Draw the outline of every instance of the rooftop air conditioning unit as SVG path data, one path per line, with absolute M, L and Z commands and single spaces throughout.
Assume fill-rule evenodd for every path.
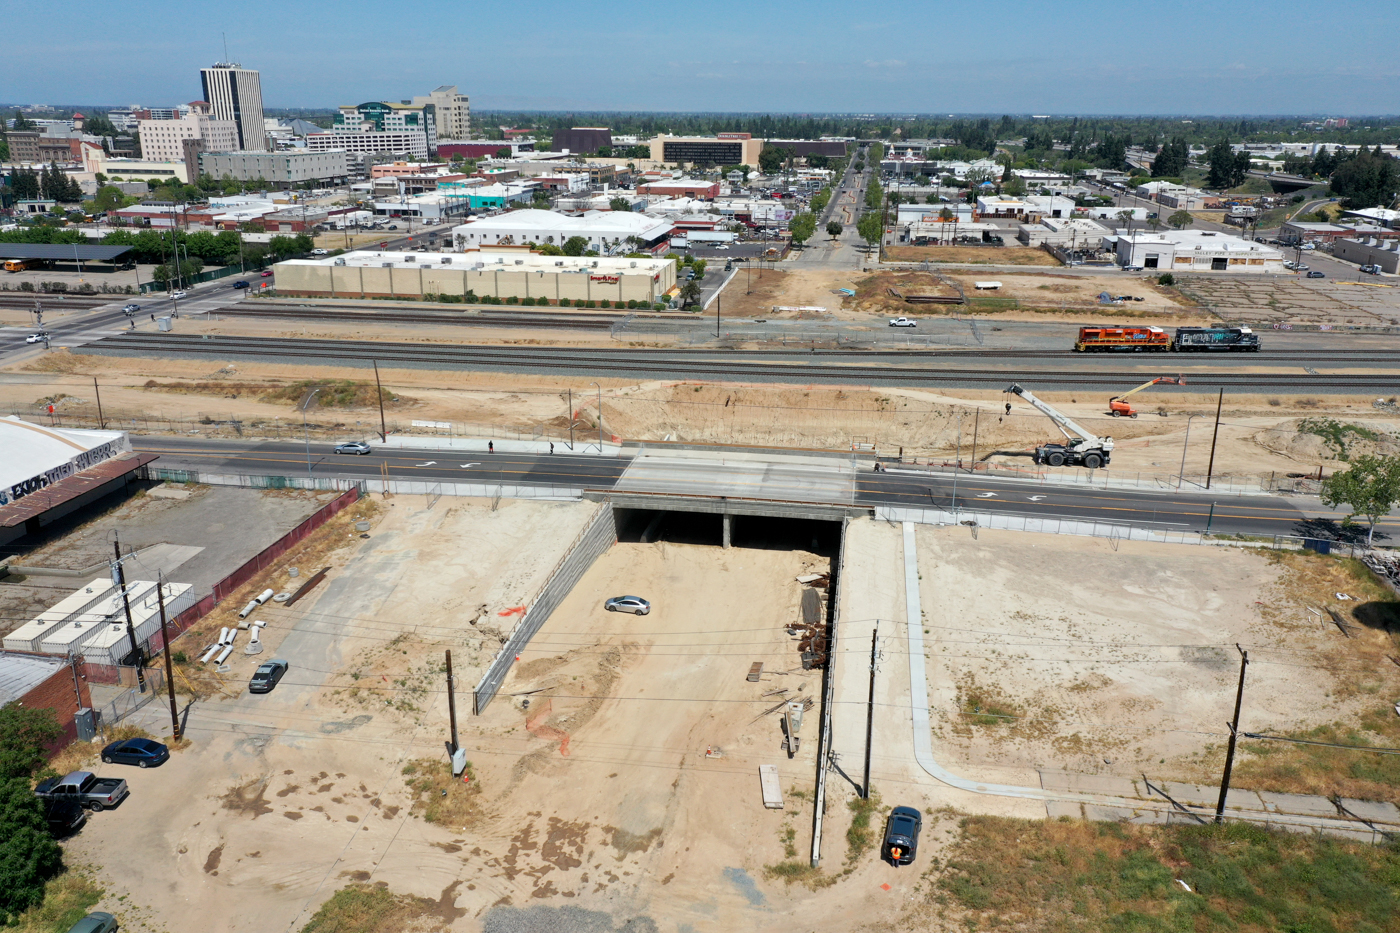
M 522 259 L 515 259 L 514 264 L 518 266 L 523 265 L 524 265 L 524 260 Z
M 451 265 L 451 257 L 442 257 L 440 260 L 440 264 L 445 265 Z
M 342 258 L 336 258 L 333 264 L 336 266 L 346 266 L 346 261 Z
M 637 264 L 634 260 L 630 264 L 631 269 L 632 268 L 636 268 Z
M 557 267 L 562 267 L 564 266 L 564 262 L 562 261 L 557 261 L 553 264 Z
M 381 267 L 388 268 L 393 268 L 393 261 L 389 262 L 385 262 L 381 263 Z

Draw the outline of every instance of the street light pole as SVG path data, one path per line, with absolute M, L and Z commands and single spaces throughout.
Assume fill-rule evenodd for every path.
M 306 417 L 306 413 L 314 399 L 315 395 L 320 391 L 319 387 L 309 391 L 301 403 L 299 407 L 303 416 L 303 422 L 304 440 L 308 473 L 308 478 L 312 478 L 312 466 L 309 448 L 309 435 Z
M 1189 415 L 1183 445 L 1183 451 L 1181 465 L 1179 472 L 1177 487 L 1178 491 L 1181 487 L 1184 474 L 1184 469 L 1187 451 L 1187 446 L 1189 442 L 1189 435 L 1192 418 L 1201 416 L 1198 414 Z

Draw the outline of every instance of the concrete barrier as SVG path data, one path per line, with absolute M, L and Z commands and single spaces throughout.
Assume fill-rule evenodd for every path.
M 473 707 L 475 715 L 480 715 L 493 699 L 514 661 L 530 640 L 591 566 L 593 562 L 618 539 L 612 503 L 604 503 L 576 539 L 549 577 L 539 593 L 490 665 L 473 692 Z

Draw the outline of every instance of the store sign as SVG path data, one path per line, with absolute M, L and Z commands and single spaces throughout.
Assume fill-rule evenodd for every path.
M 616 284 L 620 282 L 620 275 L 615 275 L 604 274 L 602 275 L 590 275 L 590 281 L 608 284 Z
M 108 459 L 128 449 L 130 444 L 119 442 L 108 442 L 78 455 L 60 465 L 15 484 L 0 489 L 0 506 L 7 505 L 33 493 L 40 491 L 61 480 Z

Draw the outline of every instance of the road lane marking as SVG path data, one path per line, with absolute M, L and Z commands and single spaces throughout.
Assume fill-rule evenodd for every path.
M 478 462 L 473 462 L 471 463 L 467 463 L 461 464 L 461 468 L 468 468 L 482 465 Z

